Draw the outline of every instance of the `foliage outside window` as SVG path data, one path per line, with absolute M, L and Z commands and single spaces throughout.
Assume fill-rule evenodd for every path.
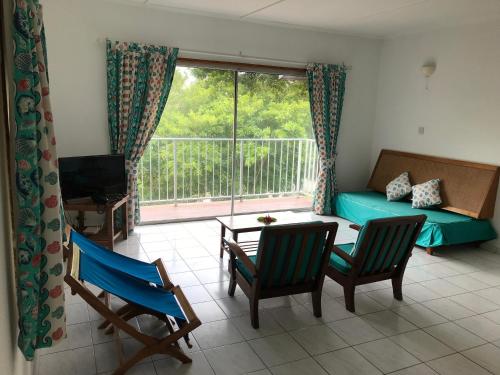
M 168 202 L 175 200 L 230 199 L 231 191 L 233 139 L 234 72 L 211 69 L 177 67 L 169 99 L 159 125 L 140 166 L 139 189 L 143 203 Z M 306 81 L 269 74 L 244 72 L 238 74 L 238 95 L 235 192 L 236 200 L 240 196 L 247 198 L 302 193 L 308 195 L 311 183 L 305 181 L 311 159 L 315 163 L 315 150 L 312 131 Z

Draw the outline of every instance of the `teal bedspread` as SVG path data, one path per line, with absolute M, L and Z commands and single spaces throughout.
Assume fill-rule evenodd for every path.
M 377 218 L 424 214 L 428 216 L 416 244 L 423 247 L 436 247 L 444 245 L 452 245 L 478 241 L 494 240 L 497 235 L 489 220 L 480 220 L 438 209 L 415 209 L 411 207 L 411 203 L 406 201 L 388 202 L 385 195 L 381 193 L 369 191 L 370 192 L 352 192 L 340 193 L 336 200 L 336 215 L 363 226 L 366 221 Z

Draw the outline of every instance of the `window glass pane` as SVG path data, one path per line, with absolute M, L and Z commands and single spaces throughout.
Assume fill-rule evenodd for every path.
M 141 218 L 143 222 L 205 217 L 230 214 L 230 208 L 233 131 L 234 73 L 229 71 L 195 68 L 177 67 L 168 101 L 157 129 L 141 161 L 139 168 L 139 193 L 141 201 Z
M 235 211 L 239 213 L 257 211 L 267 211 L 311 207 L 312 172 L 316 162 L 315 144 L 312 138 L 312 132 L 306 79 L 302 79 L 271 74 L 239 72 L 238 83 L 238 113 L 237 146 L 238 164 L 236 174 L 236 197 Z
M 230 214 L 232 185 L 233 155 L 234 72 L 214 69 L 177 67 L 168 101 L 155 134 L 147 148 L 139 166 L 138 186 L 141 205 L 142 222 L 219 216 Z M 311 206 L 311 193 L 317 166 L 315 145 L 313 141 L 307 87 L 305 79 L 258 73 L 238 73 L 238 120 L 235 162 L 235 213 L 254 212 L 265 212 L 284 209 L 307 208 Z

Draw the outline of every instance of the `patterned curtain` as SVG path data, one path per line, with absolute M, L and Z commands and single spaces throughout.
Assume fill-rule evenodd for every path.
M 344 66 L 319 64 L 309 64 L 307 68 L 308 88 L 313 129 L 319 153 L 320 167 L 313 202 L 313 212 L 320 215 L 330 215 L 334 213 L 334 200 L 337 192 L 335 168 L 336 148 L 341 116 L 345 88 L 346 70 Z
M 107 78 L 108 100 L 108 120 L 112 153 L 125 154 L 128 179 L 129 209 L 129 221 L 131 228 L 140 222 L 140 215 L 137 185 L 137 166 L 159 122 L 171 88 L 178 53 L 178 49 L 160 46 L 144 45 L 136 43 L 112 42 L 107 40 Z
M 41 8 L 37 0 L 15 1 L 13 20 L 15 101 L 15 154 L 16 202 L 17 270 L 16 268 L 20 331 L 18 343 L 27 360 L 33 360 L 36 348 L 52 346 L 62 340 L 66 335 L 63 276 L 62 249 L 62 211 L 57 162 L 56 143 L 50 102 L 45 39 Z

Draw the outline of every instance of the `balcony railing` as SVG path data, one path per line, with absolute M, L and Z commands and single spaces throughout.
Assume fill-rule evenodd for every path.
M 229 138 L 165 138 L 153 137 L 140 162 L 138 174 L 139 193 L 142 204 L 191 202 L 206 200 L 225 200 L 231 197 L 233 174 L 233 140 Z M 314 140 L 298 138 L 284 138 L 279 139 L 237 139 L 234 171 L 235 199 L 310 194 L 314 186 L 318 165 L 317 149 Z

